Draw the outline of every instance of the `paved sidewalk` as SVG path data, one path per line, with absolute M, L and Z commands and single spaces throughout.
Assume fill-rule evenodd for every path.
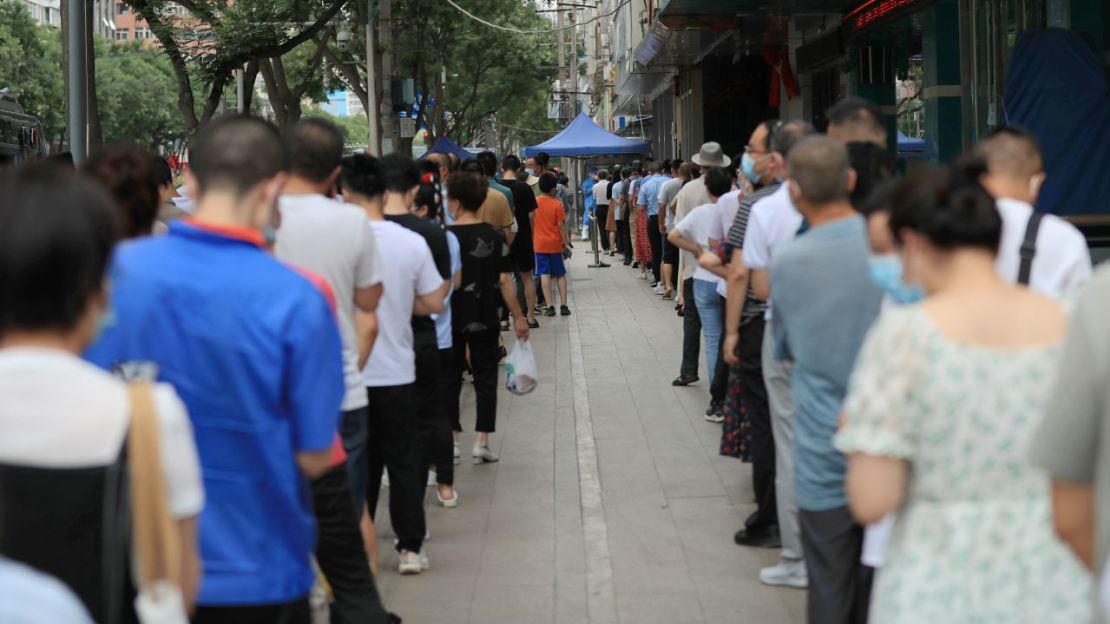
M 386 512 L 379 518 L 380 586 L 388 607 L 410 624 L 465 623 L 740 623 L 778 624 L 804 621 L 804 591 L 764 587 L 757 580 L 758 568 L 775 562 L 778 551 L 743 549 L 732 544 L 732 534 L 753 508 L 749 465 L 717 455 L 721 427 L 702 419 L 709 398 L 705 381 L 686 388 L 671 387 L 680 359 L 682 327 L 671 302 L 661 302 L 634 272 L 614 261 L 611 268 L 590 269 L 586 243 L 576 243 L 578 253 L 569 263 L 571 317 L 539 318 L 542 327 L 532 333 L 541 382 L 533 394 L 517 398 L 500 389 L 497 432 L 491 441 L 501 463 L 474 466 L 469 461 L 474 415 L 472 390 L 464 390 L 463 464 L 457 467 L 458 509 L 439 508 L 428 490 L 431 570 L 417 577 L 398 577 Z

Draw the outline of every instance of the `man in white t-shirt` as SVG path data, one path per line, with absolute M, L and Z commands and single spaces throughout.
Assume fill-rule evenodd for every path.
M 606 192 L 610 183 L 609 180 L 609 172 L 603 169 L 598 172 L 598 180 L 592 188 L 592 192 L 595 203 L 595 209 L 594 220 L 596 224 L 595 232 L 599 239 L 600 246 L 604 253 L 608 253 L 610 248 L 609 239 L 606 229 L 608 217 L 610 200 L 606 197 Z
M 388 469 L 390 484 L 390 516 L 398 541 L 399 573 L 418 574 L 429 566 L 421 548 L 426 530 L 423 501 L 426 480 L 423 451 L 417 443 L 418 424 L 414 392 L 416 369 L 412 316 L 438 314 L 444 310 L 444 296 L 449 285 L 438 272 L 430 249 L 422 236 L 398 224 L 384 219 L 382 209 L 385 186 L 375 158 L 357 153 L 343 160 L 342 185 L 345 200 L 358 205 L 365 211 L 375 235 L 381 257 L 389 259 L 383 268 L 383 294 L 377 310 L 379 329 L 378 338 L 361 373 L 369 398 L 368 471 L 367 502 L 372 518 L 375 514 L 383 469 Z
M 287 264 L 312 272 L 327 282 L 336 299 L 338 323 L 343 344 L 343 361 L 346 392 L 342 405 L 341 433 L 347 456 L 352 491 L 359 494 L 355 513 L 361 513 L 361 494 L 366 486 L 367 396 L 360 372 L 358 346 L 354 322 L 355 308 L 368 316 L 370 329 L 376 327 L 376 309 L 382 293 L 381 265 L 373 232 L 365 227 L 366 217 L 360 209 L 329 197 L 339 175 L 344 141 L 342 133 L 329 121 L 318 118 L 305 118 L 285 137 L 292 153 L 291 175 L 283 190 L 279 205 L 281 221 L 276 240 L 275 256 Z
M 1090 278 L 1092 271 L 1091 257 L 1084 237 L 1075 226 L 1054 215 L 1041 215 L 1037 231 L 1030 231 L 1037 196 L 1045 178 L 1042 156 L 1035 138 L 1021 130 L 1005 127 L 995 130 L 975 147 L 974 154 L 984 160 L 988 170 L 981 180 L 982 184 L 994 197 L 1003 222 L 1002 233 L 996 265 L 1003 278 L 1012 282 L 1026 284 L 1034 291 L 1057 298 L 1075 294 Z M 1022 276 L 1022 250 L 1029 235 L 1034 236 L 1031 262 Z
M 776 359 L 773 350 L 772 306 L 770 272 L 775 254 L 794 239 L 802 225 L 803 219 L 791 200 L 788 185 L 783 184 L 772 194 L 754 203 L 749 216 L 741 256 L 743 268 L 748 271 L 750 284 L 755 297 L 767 302 L 761 360 L 770 410 L 775 449 L 775 480 L 777 513 L 782 549 L 780 563 L 760 571 L 760 580 L 766 584 L 806 587 L 807 579 L 795 491 L 794 454 L 794 405 L 792 395 L 793 363 Z M 754 165 L 756 173 L 768 180 L 786 178 L 786 157 L 794 145 L 816 131 L 806 122 L 792 121 L 777 128 L 771 134 L 769 155 Z

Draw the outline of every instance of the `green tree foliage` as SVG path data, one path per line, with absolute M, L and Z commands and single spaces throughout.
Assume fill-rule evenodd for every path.
M 177 108 L 177 86 L 168 58 L 156 50 L 143 50 L 138 41 L 121 46 L 100 38 L 97 43 L 97 90 L 105 142 L 128 142 L 151 147 L 172 147 L 185 136 L 185 128 Z
M 39 118 L 46 136 L 56 144 L 56 137 L 64 131 L 64 102 L 61 71 L 60 34 L 56 28 L 42 27 L 36 24 L 24 5 L 17 0 L 0 0 L 0 88 L 6 88 L 16 97 L 27 112 Z

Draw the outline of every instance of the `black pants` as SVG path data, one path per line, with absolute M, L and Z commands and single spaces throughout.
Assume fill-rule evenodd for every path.
M 426 528 L 423 501 L 426 484 L 426 468 L 423 464 L 423 453 L 418 444 L 418 420 L 416 416 L 416 402 L 413 395 L 415 384 L 368 388 L 369 404 L 368 446 L 367 451 L 368 468 L 367 501 L 371 517 L 375 516 L 381 485 L 382 470 L 387 468 L 390 481 L 389 502 L 392 524 L 398 540 L 397 549 L 413 552 L 420 552 Z
M 311 624 L 311 611 L 308 598 L 306 597 L 292 602 L 279 604 L 265 605 L 214 607 L 198 606 L 191 620 L 195 624 Z
M 479 332 L 455 333 L 453 337 L 454 364 L 451 374 L 449 391 L 446 396 L 449 403 L 448 412 L 451 422 L 457 431 L 461 431 L 460 404 L 462 385 L 462 373 L 465 367 L 467 346 L 470 353 L 470 367 L 474 381 L 477 414 L 475 430 L 479 432 L 494 432 L 496 423 L 497 377 L 500 357 L 498 347 L 498 331 L 494 329 Z
M 647 228 L 647 235 L 651 251 L 651 271 L 655 282 L 660 281 L 661 277 L 662 245 L 662 236 L 659 230 L 659 222 L 658 215 L 647 216 L 648 221 Z
M 764 533 L 777 523 L 777 505 L 775 483 L 775 448 L 767 392 L 763 377 L 761 357 L 765 322 L 762 316 L 740 325 L 739 380 L 743 400 L 747 408 L 752 444 L 752 481 L 758 509 L 745 521 L 746 529 L 753 534 Z
M 619 251 L 623 254 L 625 262 L 630 263 L 633 259 L 633 255 L 630 228 L 629 223 L 627 219 L 617 220 L 616 224 L 618 235 L 618 243 L 620 247 Z
M 388 618 L 371 573 L 351 496 L 346 466 L 340 466 L 331 469 L 312 483 L 313 504 L 318 527 L 316 559 L 332 590 L 334 599 L 330 609 L 330 623 L 335 624 L 348 624 L 363 623 L 386 624 Z
M 856 523 L 847 506 L 823 511 L 800 510 L 799 518 L 809 585 L 807 600 L 807 619 L 809 624 L 866 624 L 868 611 L 867 597 L 870 593 L 871 573 L 860 561 L 864 529 Z
M 434 392 L 438 413 L 434 419 L 427 424 L 427 443 L 425 447 L 425 464 L 436 466 L 437 483 L 445 485 L 454 485 L 454 466 L 452 424 L 448 409 L 451 381 L 451 371 L 453 364 L 453 348 L 438 349 L 436 354 L 439 371 L 438 382 Z
M 609 209 L 609 205 L 598 205 L 595 210 L 596 225 L 597 223 L 596 231 L 599 238 L 600 248 L 605 251 L 610 251 L 610 244 L 608 234 L 606 230 L 606 226 Z
M 362 505 L 367 482 L 367 462 L 366 455 L 368 416 L 368 411 L 366 407 L 362 407 L 342 413 L 340 432 L 344 449 L 347 454 L 347 462 L 349 481 L 349 488 L 353 497 L 357 517 L 361 519 Z
M 682 362 L 679 373 L 684 376 L 696 376 L 698 372 L 698 362 L 700 354 L 700 346 L 701 324 L 694 300 L 693 287 L 693 278 L 687 278 L 682 282 L 683 304 L 683 335 Z

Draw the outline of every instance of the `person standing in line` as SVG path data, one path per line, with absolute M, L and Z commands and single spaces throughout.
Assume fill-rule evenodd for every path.
M 1077 294 L 1090 278 L 1092 271 L 1091 258 L 1086 239 L 1075 226 L 1057 216 L 1035 214 L 1034 206 L 1045 178 L 1042 155 L 1035 138 L 1026 132 L 1011 127 L 1002 127 L 994 130 L 973 148 L 972 155 L 986 161 L 988 169 L 981 182 L 994 198 L 1004 223 L 997 262 L 999 272 L 1006 280 L 1027 285 L 1036 292 L 1059 298 Z M 1032 256 L 1027 270 L 1023 272 L 1023 246 L 1030 237 L 1032 245 Z
M 346 392 L 342 403 L 341 430 L 350 469 L 350 486 L 357 499 L 357 513 L 361 514 L 363 492 L 366 486 L 366 465 L 367 397 L 360 375 L 358 342 L 355 335 L 354 316 L 356 308 L 367 316 L 372 338 L 376 322 L 376 308 L 382 292 L 382 267 L 373 233 L 364 227 L 365 215 L 358 208 L 345 205 L 329 197 L 339 177 L 344 140 L 341 131 L 329 121 L 321 118 L 305 118 L 291 130 L 285 140 L 291 159 L 291 171 L 279 202 L 281 218 L 274 250 L 275 257 L 288 264 L 312 272 L 325 280 L 336 298 L 338 323 L 343 344 L 343 361 Z
M 414 201 L 419 189 L 421 175 L 417 165 L 412 159 L 395 152 L 379 159 L 379 168 L 387 190 L 382 214 L 386 220 L 400 225 L 420 235 L 425 241 L 432 255 L 437 270 L 445 283 L 443 295 L 446 299 L 452 277 L 449 246 L 444 229 L 413 213 Z M 425 452 L 431 440 L 431 432 L 437 428 L 442 413 L 435 391 L 439 384 L 439 345 L 435 322 L 430 315 L 413 315 L 412 324 L 416 369 L 414 393 L 419 417 L 417 444 Z M 436 483 L 437 475 L 428 474 L 428 486 Z M 409 188 L 405 193 L 391 192 L 391 188 Z
M 590 233 L 590 225 L 593 221 L 597 207 L 596 198 L 593 191 L 599 179 L 597 170 L 596 169 L 589 172 L 582 184 L 582 194 L 584 199 L 582 216 L 581 221 L 581 241 L 589 241 Z
M 704 176 L 704 182 L 710 201 L 696 208 L 675 225 L 668 237 L 673 245 L 698 257 L 711 248 L 714 243 L 724 238 L 719 201 L 730 192 L 732 186 L 727 170 L 722 167 L 716 167 L 708 170 Z M 693 274 L 693 303 L 697 309 L 705 340 L 706 365 L 712 387 L 717 382 L 719 349 L 721 343 L 722 303 L 718 288 L 722 281 L 721 276 L 698 265 Z M 713 404 L 706 414 L 706 420 L 715 424 L 723 421 L 719 406 L 711 400 Z
M 629 239 L 629 227 L 627 214 L 626 191 L 631 173 L 631 167 L 622 167 L 619 172 L 619 179 L 613 186 L 610 208 L 614 215 L 618 253 L 622 256 L 623 265 L 628 266 L 632 263 L 631 246 Z
M 733 268 L 746 278 L 756 299 L 766 302 L 765 322 L 760 360 L 768 399 L 775 450 L 775 498 L 782 550 L 779 563 L 760 570 L 760 580 L 765 584 L 803 588 L 807 585 L 803 544 L 799 525 L 795 483 L 795 415 L 792 380 L 794 366 L 791 361 L 777 359 L 774 354 L 774 303 L 771 297 L 770 269 L 778 251 L 794 240 L 802 224 L 802 216 L 795 207 L 786 185 L 781 185 L 772 194 L 753 203 L 744 237 L 740 264 Z M 791 121 L 771 130 L 770 143 L 765 147 L 769 152 L 755 152 L 761 146 L 753 145 L 746 149 L 752 162 L 744 168 L 754 172 L 765 180 L 786 178 L 786 160 L 795 144 L 816 132 L 809 124 L 799 121 Z M 733 293 L 743 299 L 745 290 L 739 287 Z M 726 345 L 726 352 L 733 352 L 735 347 Z
M 674 285 L 675 269 L 678 263 L 679 249 L 668 240 L 667 236 L 673 227 L 677 195 L 685 183 L 689 181 L 691 165 L 676 159 L 672 164 L 673 176 L 660 187 L 658 204 L 660 213 L 664 216 L 660 233 L 663 239 L 663 247 L 661 255 L 661 262 L 662 266 L 661 275 L 664 287 L 660 297 L 664 300 L 670 300 L 674 298 Z
M 592 190 L 592 195 L 594 199 L 595 211 L 596 234 L 598 238 L 599 248 L 603 254 L 609 254 L 610 244 L 608 233 L 606 229 L 609 215 L 609 172 L 603 169 L 597 173 L 598 179 Z
M 527 340 L 529 335 L 528 321 L 518 305 L 511 277 L 512 269 L 509 245 L 499 234 L 476 216 L 489 188 L 483 175 L 461 173 L 452 177 L 449 188 L 454 224 L 448 229 L 458 237 L 462 254 L 462 266 L 459 288 L 452 298 L 454 361 L 447 400 L 452 421 L 459 422 L 460 400 L 463 370 L 467 363 L 466 354 L 469 348 L 469 361 L 474 380 L 477 416 L 475 441 L 471 456 L 476 464 L 499 461 L 490 448 L 489 437 L 496 429 L 498 350 L 498 310 L 501 299 L 509 306 L 518 340 Z
M 605 198 L 608 208 L 606 223 L 604 225 L 605 236 L 607 241 L 606 248 L 607 253 L 610 257 L 614 257 L 618 254 L 617 237 L 616 217 L 619 212 L 619 208 L 617 202 L 614 198 L 614 187 L 620 180 L 620 167 L 615 165 L 608 171 L 608 184 L 605 190 Z
M 736 545 L 760 547 L 780 547 L 775 483 L 776 471 L 775 446 L 766 386 L 763 373 L 762 348 L 764 341 L 766 302 L 756 297 L 751 287 L 742 259 L 749 219 L 754 204 L 778 191 L 780 185 L 768 160 L 772 132 L 780 123 L 776 119 L 759 123 L 750 137 L 741 158 L 741 170 L 753 190 L 743 197 L 727 233 L 727 240 L 731 248 L 726 296 L 723 355 L 725 362 L 736 369 L 738 385 L 746 410 L 751 438 L 752 480 L 757 509 L 744 520 L 744 526 L 734 534 Z M 799 582 L 800 578 L 788 576 L 781 580 Z M 735 419 L 736 413 L 725 415 Z
M 121 231 L 117 207 L 95 184 L 54 163 L 32 163 L 0 176 L 0 272 L 0 484 L 0 622 L 21 622 L 15 612 L 39 614 L 35 622 L 132 621 L 134 592 L 126 530 L 134 503 L 112 505 L 113 492 L 122 485 L 133 411 L 128 383 L 140 376 L 121 379 L 81 359 L 80 353 L 94 340 L 111 311 L 107 272 Z M 192 610 L 202 576 L 197 554 L 197 519 L 206 502 L 190 418 L 172 385 L 155 382 L 146 393 L 160 450 L 166 505 L 177 532 L 180 561 L 176 571 L 185 610 Z M 15 594 L 34 568 L 44 575 L 37 581 L 66 602 L 35 603 L 36 594 Z M 134 509 L 148 515 L 155 509 Z
M 696 257 L 685 251 L 679 251 L 679 282 L 681 286 L 681 299 L 683 322 L 683 338 L 682 357 L 679 376 L 671 382 L 673 386 L 686 386 L 699 381 L 698 364 L 702 326 L 695 303 L 693 288 L 693 274 L 698 265 Z M 674 222 L 675 227 L 695 208 L 710 201 L 704 182 L 704 173 L 713 167 L 726 167 L 732 162 L 723 152 L 720 145 L 715 142 L 709 142 L 702 145 L 698 154 L 694 155 L 691 160 L 694 165 L 698 166 L 699 176 L 683 186 L 676 197 L 676 204 Z
M 516 156 L 511 154 L 504 157 L 501 162 L 502 180 L 512 193 L 518 226 L 518 234 L 513 240 L 510 248 L 516 272 L 523 291 L 525 307 L 529 328 L 534 329 L 540 327 L 535 317 L 537 299 L 534 275 L 535 265 L 535 258 L 533 246 L 533 228 L 534 214 L 537 206 L 536 197 L 526 182 L 517 178 L 517 173 L 520 168 L 520 159 Z
M 487 195 L 479 211 L 479 219 L 497 229 L 510 245 L 516 235 L 513 229 L 515 222 L 515 217 L 504 194 L 493 188 L 487 186 Z M 488 179 L 492 175 L 487 175 L 485 167 L 479 161 L 471 159 L 460 165 L 459 173 L 468 173 L 478 175 Z
M 648 160 L 647 165 L 636 170 L 628 194 L 629 211 L 631 216 L 630 222 L 633 244 L 633 256 L 635 261 L 632 267 L 640 270 L 639 278 L 650 281 L 649 266 L 651 258 L 651 252 L 650 243 L 647 238 L 647 219 L 646 212 L 640 205 L 640 195 L 645 183 L 653 174 L 648 167 L 657 164 L 652 160 Z
M 1031 448 L 1037 465 L 1064 466 L 1098 441 L 1098 431 L 1073 425 L 1068 409 L 1092 396 L 1089 386 L 1098 358 L 1078 333 L 1064 341 L 1069 321 L 1062 307 L 1052 299 L 1006 282 L 994 266 L 1003 224 L 990 195 L 978 184 L 985 167 L 969 163 L 963 172 L 929 165 L 911 172 L 894 190 L 888 222 L 906 272 L 896 292 L 924 288 L 924 303 L 888 308 L 870 331 L 856 363 L 835 444 L 848 458 L 847 490 L 851 511 L 860 522 L 872 523 L 896 511 L 895 529 L 873 589 L 869 620 L 878 624 L 929 622 L 1032 622 L 1052 624 L 1091 621 L 1092 582 L 1080 561 L 1053 533 L 1051 507 L 1066 508 L 1075 492 L 1054 491 L 1050 502 L 1047 474 L 1026 460 Z M 1065 353 L 1075 348 L 1089 356 L 1056 376 L 1062 344 Z M 1059 380 L 1055 395 L 1052 391 L 1052 378 Z M 1105 396 L 1105 383 L 1094 394 Z
M 415 191 L 403 173 L 391 174 L 388 180 L 377 158 L 359 154 L 342 159 L 341 182 L 345 201 L 357 205 L 365 211 L 377 243 L 380 256 L 389 260 L 383 266 L 383 294 L 377 310 L 379 334 L 362 370 L 363 383 L 367 386 L 369 414 L 367 461 L 368 471 L 366 498 L 371 517 L 375 517 L 383 470 L 388 470 L 390 489 L 390 516 L 397 539 L 398 569 L 401 574 L 418 574 L 430 567 L 422 546 L 426 528 L 423 501 L 426 478 L 423 450 L 419 444 L 418 398 L 414 395 L 417 376 L 412 317 L 442 312 L 448 284 L 437 270 L 433 256 L 423 237 L 384 217 L 384 204 L 411 205 Z
M 381 295 L 381 266 L 373 236 L 365 226 L 365 216 L 360 210 L 333 200 L 326 195 L 333 192 L 339 175 L 344 141 L 341 131 L 328 120 L 308 117 L 301 120 L 284 138 L 291 160 L 290 177 L 282 191 L 279 207 L 281 216 L 274 253 L 277 258 L 305 273 L 331 298 L 343 346 L 343 363 L 346 392 L 343 400 L 340 430 L 342 437 L 329 470 L 312 482 L 313 506 L 319 528 L 316 559 L 330 585 L 334 599 L 331 610 L 333 624 L 371 620 L 385 622 L 387 618 L 370 572 L 358 525 L 363 506 L 366 476 L 367 401 L 358 366 L 359 351 L 354 326 L 355 308 L 370 318 L 370 341 L 377 321 L 375 311 Z
M 431 315 L 435 323 L 438 352 L 437 384 L 433 392 L 436 417 L 428 422 L 427 430 L 421 432 L 424 436 L 425 464 L 435 467 L 436 495 L 437 503 L 446 508 L 457 508 L 459 500 L 458 493 L 454 486 L 454 464 L 459 462 L 460 452 L 454 436 L 461 431 L 461 427 L 453 428 L 447 408 L 446 398 L 449 392 L 451 368 L 453 364 L 453 349 L 451 296 L 460 281 L 461 253 L 457 237 L 450 231 L 445 232 L 450 258 L 450 283 L 443 312 Z M 440 198 L 443 190 L 438 177 L 438 172 L 425 170 L 422 175 L 419 189 L 414 199 L 414 214 L 441 229 Z
M 786 189 L 811 228 L 803 236 L 783 246 L 775 256 L 771 277 L 775 300 L 773 335 L 776 359 L 793 359 L 792 391 L 796 407 L 794 456 L 797 500 L 809 589 L 807 607 L 809 623 L 867 622 L 867 601 L 871 581 L 860 561 L 864 531 L 852 516 L 845 493 L 845 458 L 834 448 L 832 440 L 857 354 L 869 328 L 878 315 L 883 293 L 868 275 L 869 246 L 864 218 L 854 210 L 849 197 L 857 179 L 844 144 L 830 137 L 814 136 L 799 141 L 789 152 Z
M 561 306 L 559 311 L 563 317 L 571 314 L 567 301 L 567 288 L 564 254 L 569 247 L 569 237 L 564 226 L 566 215 L 561 204 L 556 198 L 556 180 L 553 175 L 544 174 L 540 181 L 541 196 L 537 200 L 538 206 L 535 217 L 533 246 L 535 250 L 537 273 L 540 277 L 545 300 L 549 302 L 544 311 L 545 316 L 555 316 L 554 300 L 552 296 L 552 280 L 556 282 Z
M 642 184 L 637 200 L 638 208 L 641 212 L 645 222 L 644 237 L 649 249 L 649 259 L 651 274 L 650 278 L 651 286 L 656 290 L 656 294 L 662 295 L 664 291 L 661 282 L 661 270 L 662 246 L 658 199 L 660 187 L 667 181 L 668 176 L 664 174 L 662 165 L 658 161 L 653 161 L 648 164 L 649 175 Z
M 116 319 L 85 355 L 99 366 L 124 370 L 156 367 L 158 378 L 175 386 L 193 424 L 208 501 L 199 521 L 203 575 L 194 622 L 308 622 L 308 595 L 316 578 L 311 563 L 316 537 L 308 480 L 321 476 L 330 466 L 345 392 L 341 336 L 325 296 L 305 277 L 273 258 L 265 248 L 273 242 L 279 195 L 287 179 L 288 155 L 277 128 L 259 119 L 231 115 L 211 122 L 192 140 L 186 184 L 197 208 L 191 219 L 173 221 L 166 236 L 145 239 L 120 248 L 114 257 L 112 307 Z

